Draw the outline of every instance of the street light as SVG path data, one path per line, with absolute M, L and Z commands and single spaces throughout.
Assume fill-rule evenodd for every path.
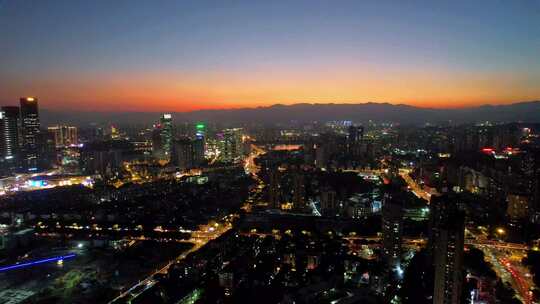
M 502 228 L 497 228 L 496 231 L 499 235 L 503 235 L 507 232 Z

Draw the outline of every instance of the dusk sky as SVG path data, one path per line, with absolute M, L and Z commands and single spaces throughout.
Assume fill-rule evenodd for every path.
M 469 1 L 159 1 L 0 0 L 0 105 L 16 104 L 20 96 L 33 95 L 39 98 L 41 107 L 52 109 L 115 111 L 186 111 L 195 109 L 248 107 L 305 102 L 328 103 L 390 102 L 429 107 L 462 107 L 489 103 L 500 104 L 540 99 L 540 1 L 505 0 Z

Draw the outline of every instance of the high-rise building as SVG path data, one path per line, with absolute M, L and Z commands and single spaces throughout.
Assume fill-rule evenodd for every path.
M 518 222 L 529 217 L 530 217 L 530 213 L 529 206 L 531 205 L 529 201 L 530 197 L 529 195 L 518 193 L 509 193 L 507 196 L 507 216 L 511 222 Z
M 441 196 L 432 196 L 430 203 L 429 230 L 428 243 L 427 250 L 433 255 L 434 248 L 435 246 L 434 242 L 438 237 L 440 225 L 449 215 L 458 213 L 458 205 L 456 197 L 453 195 L 447 193 Z
M 38 139 L 39 152 L 38 165 L 39 169 L 47 169 L 56 164 L 61 164 L 63 160 L 68 160 L 63 157 L 69 155 L 75 156 L 73 149 L 68 153 L 64 153 L 65 151 L 57 151 L 57 148 L 55 141 L 54 133 L 48 132 L 40 132 Z M 59 146 L 58 148 L 69 147 L 67 146 Z
M 110 135 L 111 139 L 116 140 L 120 138 L 120 131 L 116 125 L 111 125 L 110 128 Z
M 20 111 L 18 107 L 14 106 L 5 106 L 1 108 L 0 115 L 0 156 L 1 160 L 4 165 L 4 168 L 14 168 L 17 164 L 20 155 L 19 134 L 19 117 Z
M 195 125 L 195 132 L 196 136 L 206 136 L 206 125 L 204 123 L 200 122 Z
M 280 173 L 276 166 L 269 169 L 269 178 L 268 191 L 269 203 L 270 207 L 277 209 L 281 208 L 281 196 L 280 177 Z
M 195 138 L 192 142 L 193 150 L 193 162 L 195 166 L 200 166 L 204 163 L 205 159 L 205 140 L 204 135 L 198 134 L 197 134 Z
M 299 169 L 298 170 L 298 171 L 293 172 L 293 201 L 292 199 L 294 209 L 302 209 L 306 207 L 305 194 L 305 180 L 303 172 Z
M 458 204 L 455 201 L 455 196 L 448 194 L 432 199 L 430 207 L 431 211 L 430 217 L 431 233 L 429 242 L 430 250 L 433 259 L 434 271 L 434 283 L 433 304 L 459 304 L 461 296 L 463 283 L 463 261 L 464 239 L 464 213 L 457 208 Z
M 363 138 L 364 129 L 362 126 L 358 126 L 350 125 L 348 129 L 347 139 L 349 144 L 356 144 L 361 142 Z
M 360 153 L 363 136 L 364 130 L 362 126 L 356 126 L 352 125 L 348 127 L 348 132 L 346 140 L 346 145 L 347 153 L 352 156 L 358 156 Z
M 434 241 L 435 245 L 435 250 L 433 255 L 435 272 L 434 277 L 434 289 L 433 304 L 459 304 L 461 296 L 463 283 L 463 259 L 464 237 L 464 220 L 463 215 L 452 217 L 447 221 L 441 224 L 438 238 Z
M 170 160 L 172 155 L 173 147 L 173 137 L 174 139 L 173 128 L 172 115 L 167 113 L 161 116 L 160 121 L 161 131 L 160 133 L 163 152 L 166 159 Z
M 402 241 L 403 219 L 403 211 L 400 201 L 393 199 L 393 195 L 390 193 L 385 193 L 382 209 L 382 241 L 383 249 L 382 253 L 383 259 L 392 269 L 399 268 L 402 251 Z
M 77 127 L 61 125 L 54 126 L 48 127 L 48 131 L 51 135 L 54 141 L 55 147 L 58 148 L 67 147 L 73 145 L 78 145 L 78 136 Z
M 162 142 L 161 131 L 161 124 L 156 124 L 158 125 L 154 125 L 154 129 L 153 129 L 151 134 L 152 146 L 152 154 L 154 158 L 160 160 L 160 159 L 164 159 L 164 155 Z
M 334 216 L 338 214 L 339 212 L 338 208 L 339 206 L 337 198 L 337 192 L 330 188 L 323 188 L 321 191 L 320 199 L 320 203 L 321 213 L 324 216 Z
M 315 159 L 314 163 L 317 168 L 325 168 L 327 165 L 329 157 L 329 149 L 323 144 L 318 143 L 314 145 L 315 155 Z
M 20 113 L 22 137 L 23 166 L 28 170 L 33 171 L 37 170 L 37 166 L 39 154 L 38 139 L 38 135 L 40 131 L 40 124 L 38 108 L 38 102 L 37 98 L 31 97 L 20 98 Z
M 242 135 L 242 128 L 234 128 L 232 129 L 227 129 L 223 131 L 223 140 L 222 157 L 223 161 L 228 162 L 235 162 L 241 159 L 243 154 Z
M 197 123 L 195 126 L 195 138 L 193 142 L 193 158 L 195 166 L 199 166 L 203 164 L 205 160 L 206 144 L 206 127 L 204 123 Z

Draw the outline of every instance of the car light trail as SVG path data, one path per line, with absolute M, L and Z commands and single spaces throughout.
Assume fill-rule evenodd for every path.
M 68 259 L 73 258 L 77 255 L 74 254 L 68 254 L 68 255 L 53 257 L 34 261 L 18 264 L 2 267 L 0 267 L 0 272 L 3 272 L 16 269 L 29 267 L 32 266 L 46 263 L 51 262 L 55 262 Z

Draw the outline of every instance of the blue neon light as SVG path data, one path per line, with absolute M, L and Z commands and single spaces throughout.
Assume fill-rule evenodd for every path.
M 73 258 L 77 255 L 74 254 L 68 254 L 68 255 L 53 257 L 45 259 L 28 262 L 19 264 L 12 265 L 10 266 L 0 267 L 0 272 L 3 272 L 20 268 L 23 268 L 32 266 L 45 263 L 51 262 L 55 262 L 60 260 L 64 260 L 68 259 Z

